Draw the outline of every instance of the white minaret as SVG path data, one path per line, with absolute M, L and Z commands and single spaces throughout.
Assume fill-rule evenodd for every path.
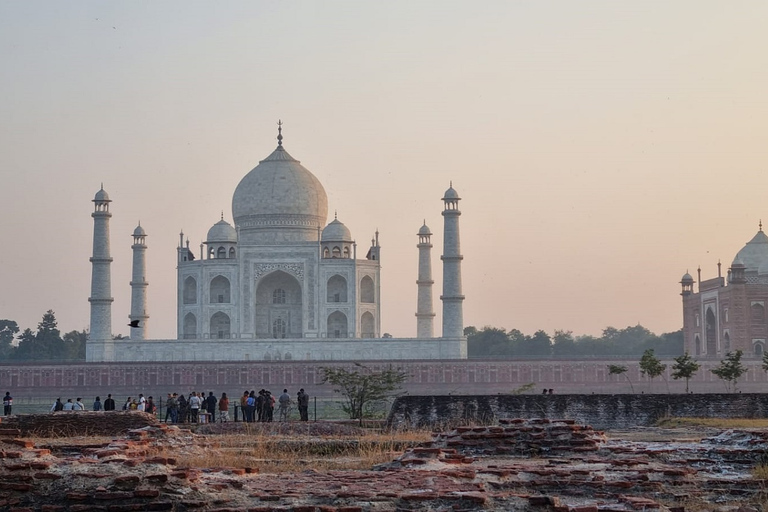
M 432 247 L 431 240 L 431 231 L 424 222 L 423 226 L 419 229 L 418 236 L 419 242 L 417 246 L 419 253 L 418 278 L 416 282 L 418 287 L 417 304 L 417 338 L 434 338 L 434 330 L 433 326 L 435 314 L 433 310 L 433 299 L 432 286 L 434 282 L 432 278 L 431 257 L 431 251 Z
M 453 189 L 452 182 L 450 187 L 445 193 L 443 198 L 444 204 L 444 246 L 442 258 L 443 264 L 443 293 L 440 298 L 443 302 L 443 310 L 442 319 L 443 325 L 442 338 L 458 338 L 464 336 L 463 315 L 463 305 L 464 297 L 462 293 L 461 264 L 463 257 L 460 252 L 459 217 L 461 213 L 458 208 L 459 194 Z
M 112 342 L 111 315 L 111 307 L 113 300 L 111 293 L 111 265 L 109 225 L 109 220 L 112 216 L 109 210 L 110 199 L 107 192 L 102 188 L 97 192 L 93 201 L 95 206 L 92 215 L 94 222 L 93 247 L 93 255 L 90 260 L 92 264 L 91 295 L 89 299 L 90 305 L 90 331 L 89 340 L 97 342 Z M 105 350 L 104 357 L 109 357 Z
M 149 317 L 147 313 L 147 291 L 148 283 L 146 279 L 146 233 L 139 223 L 133 233 L 133 257 L 132 278 L 130 284 L 132 292 L 131 299 L 131 312 L 129 316 L 131 321 L 130 336 L 131 340 L 144 340 L 146 336 L 147 321 Z

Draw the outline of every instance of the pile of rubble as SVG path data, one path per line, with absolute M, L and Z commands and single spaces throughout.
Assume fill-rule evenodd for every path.
M 613 441 L 603 433 L 567 420 L 511 420 L 487 427 L 464 427 L 434 435 L 434 441 L 409 450 L 392 462 L 366 471 L 343 470 L 318 472 L 311 469 L 292 474 L 261 474 L 257 468 L 182 468 L 167 448 L 195 450 L 212 455 L 218 450 L 208 438 L 177 427 L 158 424 L 132 430 L 110 442 L 61 447 L 54 451 L 22 437 L 20 429 L 4 428 L 0 432 L 0 510 L 64 512 L 162 510 L 239 511 L 352 512 L 481 510 L 579 512 L 623 512 L 641 510 L 681 512 L 698 503 L 711 503 L 706 510 L 757 511 L 746 504 L 757 502 L 765 485 L 748 474 L 758 456 L 768 449 L 767 436 L 761 432 L 735 431 L 702 441 L 674 444 Z

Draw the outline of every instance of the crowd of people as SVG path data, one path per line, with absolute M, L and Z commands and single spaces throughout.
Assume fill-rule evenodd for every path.
M 192 392 L 187 397 L 183 394 L 169 393 L 164 404 L 165 410 L 164 422 L 179 423 L 226 422 L 230 421 L 230 401 L 225 392 L 218 399 L 211 390 L 206 397 L 204 392 Z M 277 405 L 279 421 L 289 421 L 292 406 L 294 402 L 286 388 L 276 400 L 269 390 L 262 389 L 257 393 L 253 390 L 244 392 L 235 408 L 235 415 L 240 411 L 244 422 L 270 422 L 274 421 L 275 407 Z M 141 393 L 136 397 L 128 397 L 122 406 L 122 410 L 158 414 L 158 408 L 152 396 L 145 397 Z M 79 397 L 73 402 L 71 398 L 64 402 L 58 397 L 49 410 L 52 412 L 63 411 L 83 411 L 87 408 Z M 302 387 L 297 394 L 296 401 L 301 421 L 308 421 L 309 396 Z M 117 409 L 115 401 L 110 393 L 102 403 L 100 396 L 96 397 L 91 408 L 94 411 L 113 411 Z M 4 398 L 4 410 L 6 416 L 11 414 L 12 399 L 9 391 Z

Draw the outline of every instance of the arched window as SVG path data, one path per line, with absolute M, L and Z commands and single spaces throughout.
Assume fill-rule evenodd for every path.
M 374 303 L 375 301 L 374 285 L 373 280 L 370 276 L 364 276 L 361 281 L 360 286 L 360 292 L 361 302 L 366 303 Z
M 285 304 L 286 302 L 286 295 L 285 290 L 278 288 L 273 291 L 273 295 L 272 300 L 273 304 Z
M 286 337 L 286 323 L 282 318 L 278 318 L 273 321 L 272 326 L 272 336 L 277 339 L 281 339 Z
M 714 356 L 717 352 L 717 321 L 714 313 L 711 308 L 707 308 L 705 316 L 705 327 L 706 349 L 708 356 Z
M 225 277 L 223 276 L 217 276 L 211 280 L 210 287 L 210 304 L 223 303 L 231 303 L 230 281 Z
M 229 316 L 222 312 L 217 312 L 211 317 L 210 326 L 210 337 L 213 339 L 223 339 L 230 338 L 230 320 Z
M 229 250 L 229 257 L 230 259 L 234 259 L 236 256 L 236 251 L 234 247 L 231 247 Z
M 342 275 L 334 275 L 327 281 L 327 302 L 347 302 L 348 298 L 347 291 L 347 281 Z
M 347 259 L 350 258 L 350 252 L 349 247 L 344 247 L 343 252 L 343 258 Z
M 208 250 L 208 259 L 214 259 L 215 257 L 215 250 L 213 247 L 209 247 Z
M 365 312 L 361 317 L 361 336 L 364 338 L 375 338 L 375 324 L 373 315 L 369 312 Z
M 217 251 L 216 258 L 221 259 L 225 259 L 227 255 L 227 253 L 226 248 L 222 247 L 219 247 Z
M 731 351 L 730 342 L 730 337 L 728 332 L 725 332 L 723 338 L 723 344 L 724 342 L 723 350 L 726 354 L 727 353 Z
M 195 315 L 191 313 L 187 313 L 184 318 L 183 327 L 183 339 L 196 339 L 197 323 Z
M 323 258 L 327 259 L 330 258 L 330 252 L 328 248 L 326 246 L 323 251 Z
M 764 344 L 763 340 L 758 340 L 760 341 L 755 342 L 753 348 L 755 357 L 762 357 L 764 352 Z
M 327 318 L 327 336 L 334 338 L 346 338 L 348 335 L 348 324 L 346 315 L 339 311 L 335 311 Z
M 183 304 L 197 304 L 197 289 L 196 280 L 192 276 L 188 276 L 184 281 L 183 292 Z
M 341 256 L 341 251 L 339 247 L 338 246 L 334 246 L 332 250 L 332 258 L 340 258 Z
M 695 355 L 701 355 L 701 341 L 699 336 L 697 334 L 695 337 Z
M 753 303 L 751 307 L 751 318 L 753 322 L 761 322 L 765 319 L 764 312 L 764 308 L 763 304 L 759 303 Z

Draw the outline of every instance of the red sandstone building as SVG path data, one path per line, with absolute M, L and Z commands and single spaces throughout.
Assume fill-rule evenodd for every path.
M 768 300 L 768 237 L 763 231 L 761 222 L 759 231 L 737 254 L 724 278 L 718 262 L 718 277 L 701 281 L 701 268 L 698 272 L 698 291 L 694 293 L 695 280 L 688 272 L 681 279 L 683 303 L 683 329 L 686 352 L 699 359 L 722 359 L 728 351 L 742 350 L 745 358 L 762 358 L 768 336 L 768 325 L 765 308 Z

